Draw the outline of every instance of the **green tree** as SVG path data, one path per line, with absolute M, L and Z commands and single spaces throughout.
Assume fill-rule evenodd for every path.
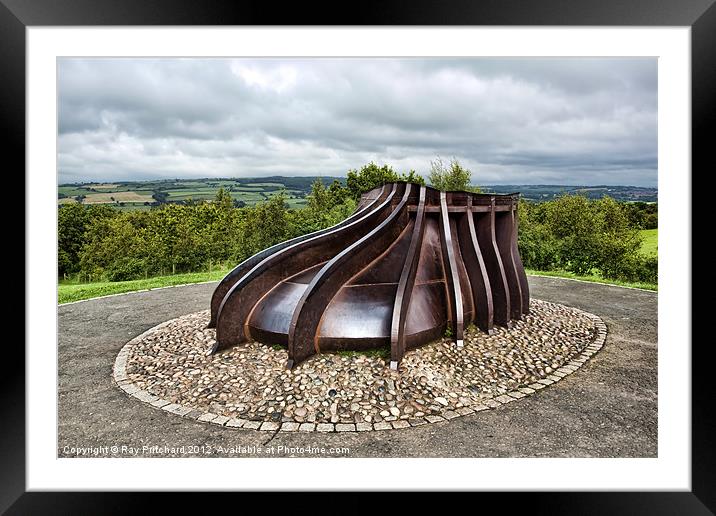
M 407 174 L 405 173 L 401 175 L 401 180 L 411 183 L 418 184 L 424 186 L 426 183 L 425 179 L 420 175 L 415 172 L 416 171 L 411 169 Z
M 214 202 L 218 205 L 223 209 L 227 210 L 233 208 L 233 200 L 230 194 L 222 187 L 220 187 L 216 194 Z
M 648 229 L 656 229 L 658 226 L 658 203 L 649 203 L 638 201 L 624 204 L 630 224 L 633 228 Z
M 339 180 L 334 180 L 328 189 L 328 193 L 330 197 L 331 205 L 335 206 L 346 202 L 346 200 L 350 198 L 350 192 Z
M 471 191 L 479 193 L 481 190 L 477 187 L 470 186 L 471 175 L 471 171 L 463 167 L 456 158 L 451 159 L 450 163 L 447 167 L 439 156 L 435 161 L 431 161 L 431 167 L 429 175 L 429 180 L 432 186 L 442 191 Z
M 404 181 L 425 185 L 425 180 L 413 170 L 406 174 L 397 174 L 390 165 L 377 166 L 373 161 L 358 170 L 349 170 L 347 176 L 346 184 L 350 197 L 357 202 L 360 198 L 361 194 L 389 182 Z
M 87 240 L 80 254 L 81 269 L 84 273 L 99 276 L 105 275 L 110 281 L 117 281 L 131 278 L 139 274 L 144 265 L 139 254 L 144 247 L 141 241 L 143 236 L 132 223 L 129 216 L 119 216 L 111 218 L 102 218 L 96 219 L 90 223 L 87 229 Z
M 77 273 L 80 269 L 80 252 L 86 241 L 87 226 L 96 219 L 110 218 L 117 215 L 117 211 L 108 206 L 102 205 L 91 205 L 87 206 L 76 203 L 61 205 L 58 210 L 58 275 Z
M 637 255 L 641 242 L 638 230 L 632 227 L 625 206 L 608 197 L 591 201 L 582 195 L 564 195 L 552 201 L 537 205 L 521 202 L 519 212 L 519 243 L 521 255 L 526 266 L 541 270 L 562 269 L 579 274 L 599 273 L 608 278 L 632 280 L 639 273 L 634 271 L 644 266 Z
M 549 230 L 559 243 L 559 265 L 566 270 L 579 274 L 589 274 L 599 263 L 599 221 L 596 212 L 587 198 L 580 195 L 565 195 L 549 203 L 547 208 L 545 221 Z
M 605 277 L 618 278 L 625 275 L 627 268 L 633 268 L 636 264 L 627 264 L 632 257 L 638 260 L 642 239 L 637 228 L 632 227 L 623 203 L 618 202 L 607 196 L 592 203 L 599 219 L 597 228 L 599 232 L 598 237 L 598 268 Z
M 339 223 L 355 211 L 356 205 L 348 190 L 338 181 L 334 180 L 330 187 L 326 188 L 319 177 L 312 184 L 311 192 L 306 196 L 307 204 L 305 208 L 290 215 L 295 236 L 329 227 Z
M 525 267 L 538 270 L 548 271 L 558 267 L 559 257 L 559 243 L 545 222 L 545 215 L 547 203 L 536 203 L 520 200 L 518 207 L 518 242 L 520 255 Z
M 312 184 L 311 191 L 307 196 L 307 204 L 306 209 L 310 210 L 315 216 L 320 216 L 321 213 L 329 209 L 333 204 L 333 200 L 331 195 L 324 185 L 321 179 L 317 178 Z
M 266 201 L 258 203 L 246 212 L 245 218 L 241 221 L 240 230 L 240 240 L 236 258 L 240 261 L 245 259 L 258 252 L 293 236 L 293 230 L 289 216 L 288 216 L 283 192 L 271 197 Z
M 390 165 L 377 166 L 373 161 L 364 166 L 359 170 L 349 170 L 347 177 L 346 184 L 352 198 L 358 200 L 362 193 L 369 191 L 385 183 L 398 181 L 399 177 Z

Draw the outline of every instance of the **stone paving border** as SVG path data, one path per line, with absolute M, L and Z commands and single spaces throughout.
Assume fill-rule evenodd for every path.
M 148 330 L 126 343 L 122 348 L 116 358 L 113 370 L 113 377 L 118 387 L 131 396 L 158 409 L 187 418 L 230 428 L 239 428 L 271 432 L 358 432 L 392 430 L 437 423 L 486 410 L 491 410 L 532 395 L 536 392 L 557 382 L 576 371 L 604 346 L 607 334 L 607 328 L 600 316 L 571 307 L 569 308 L 587 317 L 593 321 L 597 330 L 595 339 L 568 362 L 545 377 L 525 387 L 521 387 L 485 401 L 485 404 L 444 411 L 438 415 L 427 415 L 423 417 L 389 422 L 369 423 L 310 423 L 258 421 L 223 416 L 172 403 L 141 389 L 128 378 L 126 368 L 130 350 L 133 345 L 147 336 L 165 327 L 175 319 L 164 322 Z

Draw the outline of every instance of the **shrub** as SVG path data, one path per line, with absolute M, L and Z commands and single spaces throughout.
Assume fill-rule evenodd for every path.
M 247 210 L 239 228 L 240 241 L 238 243 L 236 258 L 241 261 L 262 250 L 287 239 L 292 236 L 292 229 L 285 205 L 285 199 L 283 194 L 273 196 L 266 201 L 257 204 L 251 209 Z
M 519 247 L 524 266 L 539 270 L 561 269 L 583 275 L 598 273 L 606 278 L 630 281 L 656 282 L 657 260 L 645 258 L 639 254 L 641 239 L 637 228 L 633 227 L 628 207 L 607 197 L 593 201 L 581 196 L 567 195 L 549 202 L 538 204 L 521 201 L 519 207 Z
M 559 264 L 559 245 L 557 241 L 549 232 L 546 227 L 539 225 L 526 229 L 521 225 L 518 244 L 520 254 L 523 264 L 527 268 L 546 271 L 554 269 Z
M 358 200 L 362 193 L 369 191 L 387 182 L 398 181 L 398 176 L 389 165 L 379 166 L 372 162 L 364 166 L 359 170 L 349 170 L 347 176 L 346 184 L 352 198 Z
M 431 169 L 428 177 L 431 185 L 439 190 L 446 191 L 470 191 L 479 192 L 480 188 L 471 187 L 470 183 L 471 177 L 471 171 L 463 167 L 455 157 L 451 160 L 449 166 L 446 166 L 439 157 L 435 161 L 431 161 Z
M 61 205 L 58 209 L 58 274 L 72 273 L 80 271 L 80 252 L 87 239 L 87 227 L 96 220 L 111 218 L 117 215 L 117 211 L 108 206 L 96 205 L 87 206 L 76 203 Z
M 390 165 L 379 166 L 372 162 L 364 166 L 359 170 L 349 170 L 347 176 L 346 184 L 348 191 L 350 197 L 357 201 L 359 200 L 362 193 L 369 191 L 385 183 L 400 181 L 405 181 L 425 185 L 424 179 L 413 170 L 406 174 L 399 174 L 394 171 Z
M 658 283 L 658 258 L 654 256 L 646 256 L 635 254 L 630 254 L 618 261 L 610 264 L 606 264 L 601 270 L 603 276 L 612 279 L 617 279 L 626 281 L 641 282 L 656 284 Z
M 138 278 L 144 276 L 146 269 L 146 265 L 144 260 L 131 257 L 120 257 L 112 262 L 107 269 L 105 273 L 106 278 L 110 281 L 124 281 Z

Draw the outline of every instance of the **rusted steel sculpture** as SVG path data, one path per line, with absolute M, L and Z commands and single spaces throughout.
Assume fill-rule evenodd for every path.
M 432 188 L 409 183 L 389 183 L 363 194 L 354 214 L 336 226 L 275 245 L 242 262 L 223 279 L 212 296 L 210 327 L 217 328 L 213 353 L 252 339 L 263 343 L 287 345 L 290 368 L 317 353 L 334 350 L 360 350 L 391 346 L 391 368 L 396 368 L 406 351 L 441 337 L 449 329 L 458 346 L 462 346 L 464 327 L 473 322 L 482 330 L 490 333 L 495 325 L 507 326 L 530 310 L 528 284 L 517 246 L 517 205 L 519 194 L 498 195 L 463 192 L 442 192 Z

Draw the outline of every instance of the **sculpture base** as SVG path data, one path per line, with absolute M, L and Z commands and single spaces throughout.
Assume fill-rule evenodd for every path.
M 115 378 L 123 389 L 160 409 L 166 407 L 178 414 L 228 426 L 275 430 L 286 424 L 288 429 L 320 430 L 370 430 L 392 429 L 442 421 L 515 401 L 572 373 L 603 344 L 607 329 L 598 317 L 569 307 L 533 300 L 530 314 L 515 322 L 513 329 L 495 328 L 492 336 L 471 328 L 465 332 L 464 347 L 458 348 L 452 339 L 443 338 L 407 353 L 396 372 L 385 351 L 321 353 L 287 371 L 287 351 L 279 346 L 267 346 L 252 341 L 216 355 L 208 355 L 214 340 L 214 330 L 206 328 L 208 311 L 187 315 L 163 324 L 130 341 L 120 353 L 115 368 Z

